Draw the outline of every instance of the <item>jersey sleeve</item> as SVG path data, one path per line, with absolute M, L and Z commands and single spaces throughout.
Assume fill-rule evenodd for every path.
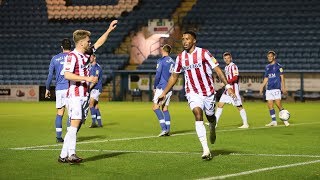
M 95 76 L 95 72 L 94 74 L 96 68 L 93 66 L 92 65 L 89 71 L 89 76 Z
M 100 72 L 101 73 L 99 68 L 92 68 L 94 69 L 90 70 L 90 72 L 89 76 L 94 76 L 99 77 Z
M 279 68 L 280 75 L 284 74 L 284 69 L 282 65 L 278 64 Z
M 54 67 L 54 59 L 51 59 L 49 67 L 49 71 L 46 83 L 46 89 L 49 90 L 50 89 L 50 85 L 52 81 L 54 69 L 55 65 Z
M 213 69 L 219 65 L 218 61 L 214 58 L 212 54 L 207 50 L 204 52 L 204 57 L 205 59 L 208 63 L 211 68 L 212 69 Z
M 74 72 L 75 64 L 77 60 L 76 56 L 74 54 L 70 53 L 70 55 L 69 53 L 65 60 L 64 66 L 63 70 L 64 68 L 64 72 L 72 72 L 72 73 Z
M 181 63 L 182 59 L 182 55 L 181 54 L 177 56 L 176 59 L 174 69 L 173 73 L 174 72 L 175 73 L 179 73 L 179 75 L 182 71 L 182 61 Z
M 268 77 L 267 66 L 265 68 L 264 78 L 267 78 Z
M 228 84 L 233 84 L 238 82 L 238 77 L 239 75 L 238 68 L 234 63 L 231 68 L 231 72 L 232 70 L 231 75 L 232 73 L 232 78 L 230 79 L 228 79 Z
M 160 81 L 162 70 L 162 63 L 161 65 L 162 61 L 158 60 L 157 66 L 156 69 L 156 73 L 154 83 L 154 90 Z

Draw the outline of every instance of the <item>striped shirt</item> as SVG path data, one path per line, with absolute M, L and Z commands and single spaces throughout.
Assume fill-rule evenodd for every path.
M 81 53 L 75 50 L 72 50 L 68 55 L 65 61 L 64 66 L 64 71 L 66 72 L 70 72 L 79 76 L 89 76 L 89 65 L 88 60 L 89 62 L 89 56 Z M 67 97 L 85 97 L 89 95 L 88 92 L 88 83 L 85 81 L 77 82 L 73 81 L 69 81 L 69 86 L 67 94 Z
M 239 73 L 237 65 L 232 62 L 229 65 L 225 66 L 225 75 L 227 79 L 228 84 L 230 84 L 234 90 L 236 92 L 234 93 L 239 93 L 239 89 L 238 80 Z M 227 91 L 224 92 L 227 94 Z
M 208 50 L 199 47 L 195 47 L 195 50 L 191 54 L 184 51 L 177 56 L 174 71 L 175 73 L 179 73 L 184 72 L 185 82 L 185 90 L 187 94 L 193 92 L 203 96 L 209 96 L 215 93 L 214 86 L 214 80 L 212 76 L 212 70 L 219 65 L 218 61 L 214 58 Z

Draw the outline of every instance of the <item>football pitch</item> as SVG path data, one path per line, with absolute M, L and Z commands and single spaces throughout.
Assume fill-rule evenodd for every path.
M 264 102 L 244 102 L 250 129 L 237 129 L 241 124 L 240 115 L 234 107 L 226 104 L 217 129 L 217 140 L 215 144 L 209 146 L 214 157 L 210 162 L 201 160 L 202 148 L 195 131 L 194 118 L 186 102 L 174 102 L 170 104 L 171 122 L 171 137 L 157 137 L 161 130 L 155 115 L 151 109 L 151 102 L 101 102 L 100 106 L 104 128 L 89 129 L 91 118 L 89 118 L 78 134 L 77 141 L 77 154 L 84 159 L 83 163 L 77 165 L 61 164 L 57 162 L 62 145 L 55 142 L 55 129 L 54 124 L 56 111 L 54 102 L 42 102 L 36 103 L 18 102 L 12 103 L 0 102 L 0 137 L 0 179 L 140 179 L 278 179 L 320 179 L 320 123 L 319 112 L 320 102 L 308 102 L 304 103 L 284 102 L 284 106 L 291 114 L 290 127 L 284 127 L 282 122 L 278 121 L 278 127 L 264 127 L 270 120 L 268 109 Z M 63 135 L 65 134 L 66 113 L 63 122 Z

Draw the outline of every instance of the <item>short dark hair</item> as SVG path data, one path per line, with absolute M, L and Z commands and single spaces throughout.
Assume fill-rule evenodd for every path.
M 223 52 L 223 57 L 228 56 L 232 57 L 232 56 L 230 52 L 225 52 L 224 54 Z
M 276 56 L 276 55 L 275 51 L 269 50 L 271 51 L 268 51 L 267 55 L 272 54 L 275 56 Z
M 71 42 L 68 38 L 64 38 L 61 42 L 61 45 L 64 50 L 71 50 Z
M 163 45 L 162 49 L 166 52 L 168 53 L 172 53 L 171 52 L 172 47 L 168 44 L 164 44 L 166 45 Z
M 196 38 L 196 33 L 192 31 L 186 31 L 182 34 L 190 34 L 195 40 Z

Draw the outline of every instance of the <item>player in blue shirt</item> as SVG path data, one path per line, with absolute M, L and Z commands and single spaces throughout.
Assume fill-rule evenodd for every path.
M 102 89 L 102 73 L 103 75 L 102 69 L 96 60 L 96 55 L 94 54 L 92 54 L 90 58 L 91 67 L 90 70 L 90 76 L 94 76 L 98 77 L 98 82 L 94 84 L 90 84 L 90 88 L 91 90 L 90 95 L 90 99 L 89 106 L 91 114 L 92 120 L 92 124 L 88 127 L 93 128 L 98 127 L 102 127 L 101 115 L 98 104 L 100 93 L 101 95 Z M 96 123 L 97 120 L 98 126 Z
M 50 62 L 49 69 L 48 77 L 46 83 L 46 87 L 45 98 L 49 98 L 50 96 L 50 85 L 53 78 L 54 73 L 55 73 L 56 85 L 55 89 L 56 99 L 56 103 L 57 113 L 55 121 L 56 131 L 56 141 L 58 142 L 62 142 L 64 141 L 62 137 L 62 121 L 65 109 L 66 102 L 66 98 L 67 90 L 69 86 L 68 81 L 64 77 L 63 67 L 65 59 L 65 58 L 71 50 L 71 41 L 66 38 L 62 40 L 61 44 L 62 52 L 56 55 L 52 58 Z
M 158 103 L 158 97 L 160 96 L 167 85 L 169 79 L 173 70 L 175 62 L 173 60 L 169 55 L 171 51 L 171 46 L 167 44 L 165 44 L 161 49 L 162 58 L 158 59 L 157 62 L 157 69 L 154 82 L 154 94 L 153 103 L 154 103 L 152 108 L 156 115 L 159 121 L 162 130 L 160 134 L 159 133 L 159 137 L 164 136 L 168 136 L 170 131 L 170 114 L 168 108 L 168 107 L 172 93 L 172 91 L 169 92 L 164 99 L 160 105 Z M 160 111 L 160 107 L 161 105 L 161 109 Z
M 268 124 L 265 125 L 268 126 L 277 126 L 276 116 L 274 108 L 274 101 L 277 107 L 278 107 L 279 111 L 284 110 L 281 103 L 281 94 L 287 94 L 287 91 L 285 85 L 285 78 L 283 72 L 283 68 L 280 64 L 276 62 L 276 53 L 273 51 L 268 51 L 267 56 L 269 64 L 266 66 L 265 70 L 264 79 L 262 84 L 260 88 L 260 93 L 262 96 L 264 87 L 267 85 L 266 92 L 266 98 L 270 114 L 272 121 Z M 286 126 L 290 126 L 289 125 L 288 121 L 283 121 L 285 125 Z

